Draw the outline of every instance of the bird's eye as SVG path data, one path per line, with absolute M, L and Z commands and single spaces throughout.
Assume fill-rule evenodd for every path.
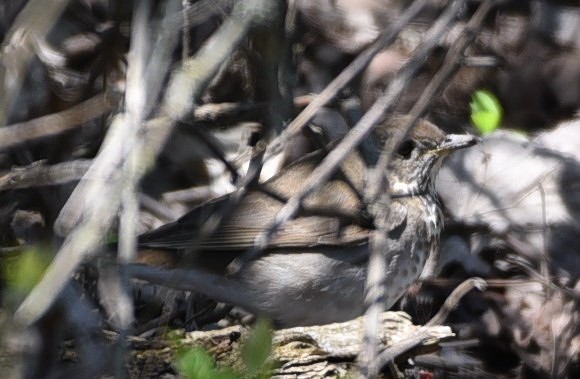
M 397 154 L 406 159 L 410 157 L 415 145 L 412 140 L 407 140 L 403 142 L 402 142 L 399 147 L 397 151 Z

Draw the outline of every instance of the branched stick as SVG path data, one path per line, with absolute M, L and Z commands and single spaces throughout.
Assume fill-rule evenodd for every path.
M 319 95 L 315 97 L 305 109 L 292 121 L 280 136 L 271 142 L 266 153 L 266 159 L 280 153 L 289 139 L 298 134 L 303 127 L 308 123 L 321 107 L 325 105 L 360 72 L 367 66 L 376 54 L 393 43 L 400 32 L 422 10 L 427 3 L 426 1 L 414 1 L 404 12 L 374 43 L 365 50 L 338 75 Z
M 458 286 L 454 290 L 447 298 L 437 314 L 430 319 L 424 326 L 428 326 L 441 325 L 449 315 L 457 306 L 460 300 L 469 292 L 473 289 L 478 289 L 479 291 L 483 291 L 488 287 L 486 282 L 483 278 L 473 277 L 475 278 L 470 278 L 464 281 Z
M 81 182 L 63 209 L 55 226 L 60 233 L 68 236 L 42 279 L 18 308 L 15 318 L 25 325 L 31 324 L 44 314 L 80 263 L 92 255 L 100 244 L 121 203 L 122 187 L 135 184 L 148 169 L 163 146 L 173 127 L 174 122 L 189 114 L 193 110 L 195 102 L 224 61 L 239 44 L 251 28 L 268 22 L 268 14 L 275 5 L 273 1 L 253 0 L 236 3 L 232 15 L 193 57 L 182 64 L 171 79 L 158 116 L 141 124 L 137 131 L 130 131 L 128 115 L 119 115 L 114 119 L 101 150 L 87 174 L 92 180 Z M 137 143 L 131 146 L 123 145 L 128 133 L 138 133 Z M 160 73 L 166 72 L 170 62 L 162 62 Z M 175 44 L 165 43 L 166 49 L 171 50 Z M 157 93 L 150 93 L 148 100 L 156 97 Z M 173 42 L 177 42 L 177 35 L 173 35 Z M 115 177 L 120 171 L 122 179 Z M 105 201 L 94 201 L 101 198 Z
M 395 345 L 389 347 L 380 353 L 376 359 L 376 365 L 379 370 L 392 362 L 399 356 L 418 346 L 424 346 L 439 340 L 435 337 L 429 329 L 435 326 L 440 325 L 448 316 L 451 311 L 455 309 L 460 300 L 470 291 L 475 288 L 481 291 L 485 290 L 487 284 L 483 279 L 475 277 L 466 280 L 459 285 L 451 294 L 447 299 L 437 314 L 428 322 L 422 327 L 402 340 Z

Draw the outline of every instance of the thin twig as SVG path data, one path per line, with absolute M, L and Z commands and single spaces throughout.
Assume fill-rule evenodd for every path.
M 384 33 L 379 36 L 377 40 L 360 54 L 317 96 L 313 99 L 307 107 L 291 122 L 280 136 L 270 143 L 265 158 L 266 159 L 278 154 L 282 151 L 283 147 L 293 136 L 297 135 L 300 131 L 312 118 L 317 113 L 319 109 L 325 105 L 360 72 L 367 66 L 376 54 L 393 43 L 401 31 L 426 5 L 427 1 L 415 1 L 394 21 Z
M 398 145 L 407 137 L 411 130 L 412 125 L 427 112 L 428 106 L 439 92 L 448 84 L 450 79 L 460 66 L 462 62 L 462 58 L 465 51 L 473 41 L 482 25 L 485 18 L 494 5 L 495 0 L 485 0 L 479 7 L 466 26 L 461 36 L 456 40 L 447 53 L 440 69 L 432 79 L 410 111 L 406 127 L 402 127 L 405 132 L 386 142 L 385 148 L 381 150 L 381 155 L 372 175 L 369 180 L 369 189 L 370 199 L 376 198 L 383 192 L 382 177 L 390 162 L 393 153 Z
M 186 10 L 169 17 L 167 23 L 170 24 L 183 24 L 185 17 L 187 20 L 187 24 L 191 27 L 198 25 L 206 21 L 211 17 L 218 15 L 225 17 L 228 15 L 234 2 L 233 0 L 201 0 L 190 3 Z
M 394 136 L 386 142 L 380 154 L 379 160 L 375 168 L 370 171 L 368 183 L 365 193 L 366 203 L 369 207 L 369 211 L 375 222 L 376 229 L 371 236 L 371 252 L 369 260 L 366 289 L 367 295 L 366 300 L 368 308 L 366 312 L 364 346 L 361 362 L 363 372 L 367 378 L 374 378 L 378 373 L 381 366 L 377 365 L 378 343 L 376 332 L 378 325 L 378 317 L 384 308 L 385 278 L 388 274 L 386 258 L 388 247 L 387 234 L 390 198 L 387 190 L 386 175 L 388 163 L 384 158 L 386 156 L 390 158 L 391 154 L 400 142 L 397 137 L 408 133 L 418 118 L 405 122 L 402 129 L 407 131 Z M 453 1 L 443 12 L 432 27 L 428 30 L 420 47 L 418 47 L 415 56 L 420 56 L 424 61 L 430 52 L 435 48 L 441 39 L 450 28 L 451 24 L 463 9 L 465 1 Z M 399 76 L 398 74 L 385 93 L 375 103 L 371 109 L 385 104 L 383 110 L 392 107 L 392 100 L 387 97 L 392 86 Z M 415 111 L 421 99 L 426 100 L 423 95 L 413 108 Z M 421 107 L 425 107 L 428 102 L 420 102 Z M 431 101 L 431 97 L 426 99 Z
M 189 253 L 197 251 L 201 242 L 206 238 L 214 233 L 223 223 L 245 196 L 248 191 L 258 180 L 262 169 L 263 157 L 266 148 L 264 142 L 260 141 L 252 148 L 252 156 L 250 160 L 250 164 L 247 172 L 240 184 L 237 190 L 228 197 L 228 201 L 221 204 L 208 218 L 199 229 L 194 240 L 192 240 L 188 248 Z
M 459 302 L 467 293 L 476 288 L 480 291 L 484 291 L 487 287 L 486 281 L 481 278 L 476 277 L 468 279 L 463 282 L 453 290 L 435 316 L 434 316 L 424 325 L 427 326 L 441 325 L 445 319 L 449 316 L 450 312 L 454 310 L 458 306 Z
M 191 53 L 190 51 L 191 39 L 190 35 L 191 31 L 191 24 L 188 16 L 188 12 L 191 9 L 192 5 L 190 0 L 182 0 L 182 12 L 183 16 L 182 25 L 182 60 L 184 61 L 190 57 Z
M 426 327 L 422 327 L 408 337 L 385 349 L 376 359 L 376 364 L 379 369 L 394 361 L 395 358 L 417 347 L 433 344 L 437 342 L 442 338 L 451 337 L 451 336 L 443 331 L 440 335 L 437 330 L 432 330 Z
M 169 192 L 165 192 L 162 196 L 163 201 L 170 203 L 173 202 L 178 202 L 193 203 L 207 200 L 207 199 L 218 196 L 217 195 L 210 185 L 205 186 L 200 186 L 174 191 Z
M 213 299 L 224 302 L 241 306 L 247 310 L 259 313 L 260 310 L 255 308 L 258 303 L 252 296 L 251 291 L 247 291 L 240 283 L 224 277 L 221 275 L 213 274 L 191 268 L 189 269 L 177 269 L 167 270 L 158 267 L 143 265 L 130 265 L 126 267 L 131 277 L 179 290 L 192 291 L 203 294 Z
M 0 129 L 0 150 L 2 150 L 35 140 L 63 133 L 80 126 L 91 120 L 104 115 L 111 111 L 113 102 L 108 98 L 106 94 L 101 93 L 83 102 L 63 111 L 44 116 L 28 121 L 10 125 Z
M 267 102 L 260 102 L 246 103 L 242 102 L 236 103 L 214 103 L 202 104 L 193 111 L 195 121 L 204 121 L 219 124 L 220 129 L 224 127 L 223 123 L 227 123 L 237 124 L 241 121 L 245 121 L 256 120 L 259 115 L 267 106 Z M 304 95 L 293 98 L 294 107 L 299 109 L 308 106 L 315 97 L 312 95 Z
M 540 254 L 540 272 L 544 278 L 547 283 L 551 283 L 549 268 L 548 243 L 548 228 L 546 212 L 546 196 L 543 184 L 540 181 L 538 184 L 538 189 L 540 194 L 542 210 L 542 248 Z M 553 294 L 550 286 L 546 286 L 545 288 L 546 294 L 545 292 L 546 299 L 552 298 Z
M 186 129 L 197 137 L 208 149 L 214 156 L 217 159 L 222 163 L 230 174 L 233 182 L 237 181 L 238 177 L 238 172 L 236 168 L 226 157 L 223 151 L 223 148 L 220 144 L 219 140 L 213 135 L 207 132 L 202 128 L 193 126 Z M 184 125 L 189 125 L 186 123 L 181 123 L 181 122 L 177 124 Z
M 160 202 L 153 198 L 145 194 L 141 193 L 139 196 L 139 201 L 142 207 L 147 210 L 158 218 L 165 222 L 171 222 L 176 220 L 180 216 L 169 207 Z
M 264 109 L 266 103 L 210 103 L 201 105 L 194 110 L 194 117 L 195 121 L 203 121 L 215 123 L 219 122 L 220 123 L 230 121 L 240 122 L 240 116 L 255 116 Z

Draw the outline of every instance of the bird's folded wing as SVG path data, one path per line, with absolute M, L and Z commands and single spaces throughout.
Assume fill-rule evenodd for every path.
M 271 225 L 274 220 L 276 213 L 280 210 L 284 203 L 278 200 L 258 194 L 249 194 L 244 200 L 241 205 L 234 209 L 229 209 L 229 201 L 227 197 L 213 201 L 195 209 L 175 222 L 163 226 L 139 237 L 139 247 L 144 248 L 171 249 L 184 249 L 199 248 L 205 250 L 244 250 L 253 246 L 257 236 Z M 339 218 L 326 215 L 320 216 L 310 211 L 308 216 L 300 216 L 286 223 L 275 235 L 269 244 L 269 248 L 284 247 L 312 247 L 324 245 L 328 246 L 349 244 L 354 245 L 364 244 L 368 240 L 369 230 Z M 212 222 L 212 217 L 224 211 L 223 222 L 214 232 L 204 236 L 200 234 L 202 229 Z
M 140 246 L 148 248 L 173 249 L 185 249 L 198 248 L 204 250 L 222 251 L 245 250 L 253 246 L 258 235 L 271 225 L 273 220 L 272 213 L 262 208 L 257 208 L 250 218 L 237 218 L 235 213 L 213 233 L 202 239 L 199 234 L 200 219 L 195 219 L 194 214 L 189 214 L 183 219 L 144 235 L 140 239 Z M 367 244 L 371 230 L 355 224 L 344 225 L 337 217 L 315 216 L 301 216 L 288 222 L 274 235 L 269 244 L 269 248 L 312 248 L 320 246 L 354 246 Z M 406 213 L 399 210 L 400 206 L 395 207 L 389 218 L 389 229 L 394 230 L 403 223 Z M 196 210 L 196 215 L 201 217 L 202 210 Z
M 252 190 L 236 205 L 232 204 L 232 196 L 225 196 L 209 202 L 193 210 L 175 222 L 161 227 L 140 237 L 139 242 L 140 247 L 162 249 L 195 249 L 221 251 L 246 250 L 253 246 L 258 236 L 272 226 L 276 216 L 285 204 L 286 200 L 302 189 L 303 177 L 300 173 L 304 170 L 308 171 L 317 163 L 320 157 L 310 156 L 287 169 L 283 175 L 279 175 L 263 185 L 260 190 Z M 360 198 L 349 184 L 340 178 L 333 178 L 310 196 L 306 200 L 299 215 L 282 226 L 269 242 L 268 248 L 311 248 L 319 246 L 352 245 L 362 245 L 368 243 L 371 228 L 365 226 Z M 355 187 L 362 187 L 363 164 L 354 156 L 349 158 L 352 164 L 343 173 Z M 394 229 L 406 220 L 406 212 L 395 211 L 389 218 L 390 229 Z
M 337 220 L 332 218 L 311 216 L 312 217 L 300 217 L 285 224 L 272 238 L 268 245 L 269 248 L 311 248 L 320 246 L 355 245 L 361 245 L 367 243 L 369 234 L 368 230 L 355 225 L 341 226 Z M 211 237 L 202 241 L 200 245 L 204 250 L 230 250 L 247 249 L 253 246 L 256 238 L 265 228 L 227 224 Z

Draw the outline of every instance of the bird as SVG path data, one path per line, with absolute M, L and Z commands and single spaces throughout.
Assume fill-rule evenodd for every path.
M 146 280 L 171 283 L 166 285 L 200 292 L 270 318 L 277 325 L 286 327 L 324 324 L 347 321 L 364 314 L 364 293 L 370 249 L 368 240 L 375 228 L 363 196 L 369 160 L 358 150 L 349 153 L 334 176 L 306 199 L 296 217 L 283 225 L 274 236 L 263 253 L 253 257 L 232 275 L 227 269 L 229 264 L 254 246 L 256 237 L 272 224 L 278 212 L 288 199 L 303 189 L 305 180 L 325 157 L 325 149 L 319 149 L 290 164 L 272 178 L 249 189 L 242 198 L 233 203 L 231 194 L 210 201 L 194 209 L 177 220 L 139 236 L 138 245 L 141 256 L 147 256 L 147 252 L 164 252 L 175 258 L 170 266 L 138 271 L 135 277 Z M 478 141 L 475 136 L 446 134 L 438 127 L 427 120 L 419 119 L 410 133 L 393 154 L 386 174 L 389 196 L 388 240 L 385 307 L 390 308 L 418 278 L 429 255 L 436 251 L 443 224 L 443 214 L 434 186 L 442 161 L 450 152 L 474 145 Z M 380 146 L 402 130 L 406 117 L 390 117 L 381 123 L 371 137 L 378 156 Z M 225 215 L 210 235 L 201 235 L 199 231 L 219 211 Z

